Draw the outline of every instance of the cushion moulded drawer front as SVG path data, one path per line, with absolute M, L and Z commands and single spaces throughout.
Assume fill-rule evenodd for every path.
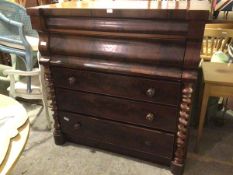
M 61 35 L 57 34 L 50 34 L 50 51 L 52 55 L 60 55 L 81 57 L 92 58 L 90 59 L 97 58 L 102 59 L 110 61 L 117 61 L 127 63 L 153 65 L 165 66 L 182 68 L 186 45 L 186 39 L 158 39 L 151 41 L 146 40 L 148 39 L 140 39 L 142 40 L 116 37 L 114 39 L 105 37 L 107 36 L 95 37 L 64 34 Z

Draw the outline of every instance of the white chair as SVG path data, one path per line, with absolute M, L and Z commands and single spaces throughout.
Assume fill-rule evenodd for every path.
M 0 0 L 0 51 L 4 53 L 14 54 L 18 58 L 22 59 L 25 64 L 26 69 L 27 71 L 31 71 L 34 66 L 34 64 L 37 60 L 36 59 L 36 54 L 38 50 L 38 41 L 39 43 L 38 33 L 34 30 L 32 28 L 30 18 L 27 14 L 25 8 L 15 3 L 3 0 L 4 1 Z M 30 90 L 30 86 L 31 82 L 30 78 L 28 78 L 27 87 L 28 90 Z
M 43 67 L 38 66 L 40 67 L 35 69 L 31 71 L 25 71 L 10 69 L 3 72 L 4 74 L 9 76 L 10 80 L 10 87 L 8 88 L 9 94 L 9 96 L 14 97 L 12 98 L 19 97 L 26 99 L 41 99 L 43 104 L 43 105 L 37 116 L 38 116 L 44 108 L 45 112 L 45 115 L 47 119 L 48 125 L 47 123 L 48 129 L 51 129 L 51 123 L 48 110 L 47 96 L 45 90 L 44 80 L 44 76 L 42 76 L 44 72 Z M 27 77 L 31 77 L 32 81 L 31 88 L 31 92 L 28 92 L 27 87 Z M 25 78 L 20 78 L 19 82 L 15 80 L 15 76 L 20 76 Z
M 38 45 L 39 41 L 38 34 L 35 30 L 32 30 L 30 18 L 27 14 L 25 8 L 15 3 L 6 1 L 0 1 L 0 51 L 11 54 L 15 54 L 19 58 L 23 60 L 26 67 L 26 71 L 16 70 L 2 66 L 3 74 L 8 75 L 5 79 L 10 79 L 9 95 L 14 98 L 19 97 L 26 99 L 41 99 L 43 103 L 43 107 L 41 107 L 45 109 L 45 114 L 47 118 L 48 122 L 48 128 L 51 129 L 51 124 L 49 116 L 47 102 L 47 98 L 44 89 L 43 82 L 44 82 L 40 67 L 37 69 L 31 69 L 34 67 L 34 63 L 37 62 L 38 54 Z M 18 79 L 17 76 L 25 77 Z M 41 109 L 39 113 L 42 111 Z M 37 80 L 34 79 L 37 78 Z

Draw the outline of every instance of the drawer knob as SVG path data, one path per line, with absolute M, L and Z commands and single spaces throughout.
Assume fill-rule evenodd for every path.
M 153 88 L 149 88 L 146 92 L 147 96 L 152 97 L 155 95 L 155 89 Z
M 81 128 L 81 123 L 78 123 L 74 124 L 74 129 L 77 130 Z
M 76 78 L 74 77 L 69 77 L 68 80 L 70 85 L 72 85 L 76 82 Z
M 149 141 L 145 141 L 144 144 L 149 147 L 153 144 Z
M 155 117 L 156 116 L 152 113 L 148 113 L 146 116 L 146 120 L 151 121 L 153 121 Z

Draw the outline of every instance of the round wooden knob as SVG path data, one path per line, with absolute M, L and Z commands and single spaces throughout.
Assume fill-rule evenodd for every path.
M 74 129 L 76 130 L 80 129 L 81 125 L 80 123 L 76 123 L 75 125 L 74 123 Z
M 147 96 L 152 97 L 155 95 L 155 89 L 153 88 L 149 88 L 146 92 Z
M 69 77 L 68 80 L 69 84 L 72 85 L 76 82 L 76 78 L 74 77 Z
M 148 113 L 146 116 L 146 120 L 151 121 L 153 121 L 155 117 L 156 116 L 152 113 Z
M 151 146 L 153 144 L 149 141 L 145 141 L 144 144 L 147 146 Z

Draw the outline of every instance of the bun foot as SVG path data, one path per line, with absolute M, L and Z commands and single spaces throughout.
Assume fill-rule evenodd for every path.
M 171 167 L 171 172 L 175 175 L 182 175 L 184 170 L 184 165 L 182 164 L 178 164 L 173 161 L 172 163 L 171 161 L 171 165 L 170 169 Z
M 55 144 L 58 145 L 62 145 L 66 142 L 65 138 L 63 134 L 60 130 L 55 130 L 53 134 L 54 136 Z

